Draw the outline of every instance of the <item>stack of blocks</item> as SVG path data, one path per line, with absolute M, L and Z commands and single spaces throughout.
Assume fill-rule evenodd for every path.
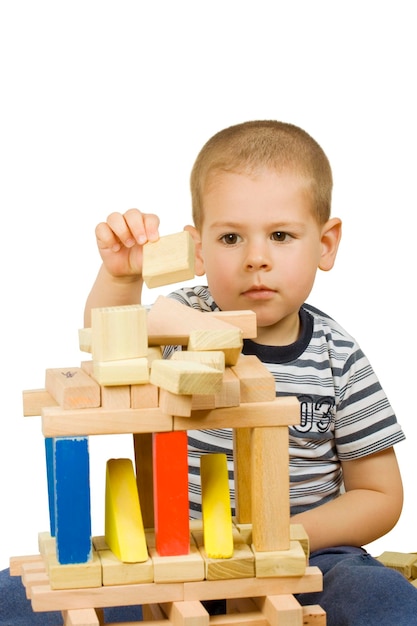
M 93 356 L 78 367 L 46 370 L 45 389 L 24 392 L 24 415 L 41 415 L 45 439 L 51 528 L 49 533 L 40 533 L 41 573 L 38 560 L 14 561 L 15 571 L 21 573 L 35 610 L 62 610 L 67 624 L 86 626 L 102 623 L 81 611 L 120 604 L 143 604 L 146 619 L 163 619 L 166 624 L 207 625 L 209 617 L 199 600 L 227 597 L 228 612 L 263 613 L 266 625 L 279 617 L 281 624 L 325 624 L 324 614 L 318 607 L 302 609 L 291 594 L 321 589 L 321 576 L 317 569 L 307 567 L 308 539 L 302 527 L 290 524 L 288 465 L 288 425 L 299 422 L 299 404 L 295 398 L 276 397 L 273 376 L 256 357 L 241 355 L 243 337 L 256 337 L 256 319 L 252 311 L 202 313 L 161 295 L 149 311 L 139 305 L 100 308 L 92 310 L 92 326 L 79 332 L 80 348 Z M 187 429 L 234 428 L 236 517 L 232 520 L 226 455 L 208 454 L 201 457 L 202 520 L 189 521 L 188 509 Z M 135 459 L 109 459 L 106 470 L 105 536 L 91 537 L 88 437 L 92 434 L 133 433 Z M 164 345 L 183 346 L 168 360 L 161 358 Z M 94 600 L 87 593 L 94 587 Z

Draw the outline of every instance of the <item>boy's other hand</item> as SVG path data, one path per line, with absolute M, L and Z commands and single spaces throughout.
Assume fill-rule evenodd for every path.
M 138 276 L 142 274 L 142 253 L 143 245 L 149 241 L 157 241 L 159 237 L 159 219 L 156 215 L 143 213 L 136 209 L 130 209 L 123 214 L 116 212 L 110 214 L 106 221 L 98 224 L 95 231 L 98 249 L 104 265 L 110 274 L 117 277 L 128 276 Z

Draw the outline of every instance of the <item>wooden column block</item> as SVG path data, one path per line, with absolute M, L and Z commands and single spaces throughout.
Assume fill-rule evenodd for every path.
M 136 472 L 136 479 L 139 497 L 142 513 L 143 523 L 145 528 L 154 528 L 154 508 L 153 485 L 153 433 L 138 433 L 133 435 Z
M 234 465 L 235 495 L 235 501 L 236 519 L 239 524 L 247 524 L 252 522 L 252 506 L 251 493 L 252 487 L 251 464 L 251 442 L 252 428 L 235 428 L 233 431 L 233 443 L 234 453 L 233 457 Z
M 45 381 L 45 388 L 61 407 L 65 409 L 78 408 L 95 408 L 100 406 L 100 388 L 97 382 L 91 378 L 79 367 L 71 368 L 51 368 L 46 370 Z
M 284 626 L 302 626 L 303 622 L 303 612 L 302 607 L 293 595 L 287 594 L 280 595 L 272 595 L 261 598 L 257 598 L 254 600 L 266 618 L 269 624 L 278 624 Z
M 209 558 L 230 558 L 233 554 L 233 541 L 230 494 L 226 454 L 206 454 L 201 456 L 200 462 L 202 503 L 202 512 L 205 550 Z
M 284 426 L 253 428 L 251 443 L 251 490 L 252 508 L 253 542 L 257 552 L 270 551 L 288 550 L 290 546 L 289 465 L 289 452 L 288 427 Z
M 133 359 L 147 356 L 148 347 L 147 324 L 147 313 L 145 307 L 138 304 L 124 306 L 102 307 L 92 309 L 92 323 L 91 327 L 92 337 L 92 356 L 94 361 L 111 361 Z
M 142 562 L 148 560 L 148 555 L 136 481 L 131 459 L 110 459 L 107 463 L 106 483 L 105 534 L 106 541 L 110 549 L 121 561 L 129 563 Z
M 100 622 L 97 615 L 95 609 L 91 608 L 84 609 L 75 609 L 67 610 L 63 611 L 64 626 L 100 626 Z
M 188 470 L 187 433 L 183 431 L 173 431 L 168 433 L 154 433 L 153 438 L 154 504 L 155 510 L 154 514 L 155 524 L 156 548 L 159 556 L 168 556 L 185 555 L 189 553 L 190 541 L 188 499 Z
M 88 562 L 92 556 L 89 469 L 89 453 L 87 437 L 56 438 L 53 443 L 55 491 L 55 518 L 57 557 L 60 564 L 75 564 Z
M 210 617 L 208 612 L 199 601 L 189 601 L 187 602 L 175 602 L 169 605 L 164 605 L 164 610 L 168 616 L 170 623 L 174 626 L 208 626 L 210 623 Z
M 142 274 L 144 282 L 148 288 L 152 288 L 183 281 L 194 278 L 194 264 L 195 260 L 194 251 L 194 242 L 190 234 L 186 231 L 160 237 L 158 241 L 146 243 L 143 247 L 143 265 Z

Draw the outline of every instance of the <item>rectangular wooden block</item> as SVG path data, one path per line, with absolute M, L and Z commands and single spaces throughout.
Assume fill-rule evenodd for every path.
M 155 360 L 152 365 L 150 377 L 150 382 L 172 393 L 190 395 L 194 393 L 215 393 L 221 390 L 223 378 L 222 372 L 216 369 L 194 361 Z
M 146 561 L 134 563 L 126 563 L 119 560 L 110 549 L 106 550 L 100 550 L 98 553 L 100 559 L 102 570 L 102 584 L 105 586 L 152 582 L 154 580 L 153 565 L 150 556 Z
M 241 330 L 235 327 L 231 327 L 231 329 L 215 330 L 191 330 L 188 343 L 188 350 L 193 351 L 220 350 L 224 352 L 226 365 L 235 365 L 240 355 L 243 344 L 242 334 Z
M 43 407 L 54 406 L 58 406 L 58 402 L 51 396 L 51 394 L 44 389 L 31 390 L 23 391 L 23 416 L 40 416 Z
M 89 561 L 85 563 L 76 563 L 60 564 L 54 554 L 48 554 L 46 558 L 50 587 L 55 590 L 90 588 L 102 587 L 102 575 L 100 559 L 95 551 L 92 551 L 91 557 Z
M 153 465 L 154 487 L 154 510 L 156 545 L 157 552 L 161 556 L 175 556 L 188 554 L 190 549 L 189 513 L 188 504 L 188 466 L 187 433 L 183 431 L 173 431 L 169 433 L 153 433 Z
M 176 350 L 172 355 L 171 360 L 176 361 L 176 360 L 187 361 L 195 361 L 224 372 L 225 368 L 225 357 L 223 351 L 200 351 L 180 350 Z
M 288 550 L 268 551 L 258 552 L 252 544 L 252 550 L 255 556 L 256 578 L 284 577 L 289 576 L 303 576 L 305 572 L 307 563 L 304 551 L 300 543 L 296 541 L 291 541 Z
M 120 385 L 116 386 L 101 386 L 101 406 L 104 408 L 116 409 L 117 408 L 130 408 L 131 404 L 131 391 L 129 385 Z
M 241 310 L 236 311 L 214 311 L 208 314 L 235 326 L 241 329 L 243 338 L 257 338 L 257 321 L 255 312 L 251 310 Z
M 155 408 L 159 406 L 159 388 L 151 383 L 143 383 L 145 384 L 131 385 L 130 389 L 131 393 L 131 408 L 135 409 L 148 408 Z
M 72 368 L 51 368 L 46 370 L 45 379 L 45 386 L 47 391 L 63 409 L 94 408 L 100 406 L 100 386 L 79 367 Z
M 157 583 L 170 583 L 190 581 L 200 581 L 204 580 L 204 561 L 197 547 L 188 539 L 189 549 L 187 554 L 167 556 L 161 556 L 156 548 L 149 547 L 149 552 L 153 563 L 154 573 L 154 581 Z
M 273 375 L 259 359 L 259 358 L 253 355 L 240 355 L 236 364 L 231 368 L 233 372 L 238 378 L 240 382 L 240 388 L 241 402 L 251 402 L 272 401 L 276 396 L 276 390 L 275 381 Z
M 147 328 L 147 313 L 145 307 L 136 304 L 132 305 L 94 308 L 91 313 L 92 317 L 92 355 L 94 361 L 109 361 L 134 359 L 147 356 L 148 345 Z
M 64 626 L 100 626 L 100 622 L 95 609 L 91 608 L 84 609 L 73 609 L 63 612 Z
M 100 385 L 107 386 L 130 385 L 146 383 L 149 381 L 149 371 L 147 357 L 139 357 L 124 360 L 108 361 L 93 361 L 93 374 L 95 379 Z
M 236 541 L 234 537 L 233 553 L 231 557 L 226 559 L 209 557 L 204 546 L 204 533 L 203 529 L 192 530 L 193 537 L 199 549 L 205 565 L 205 576 L 206 580 L 223 580 L 230 579 L 247 578 L 255 576 L 255 557 L 249 545 L 238 539 Z
M 167 414 L 172 416 L 177 415 L 188 417 L 191 415 L 193 395 L 175 394 L 161 387 L 159 397 L 159 405 L 162 411 Z
M 152 288 L 183 281 L 194 278 L 194 264 L 195 260 L 194 251 L 194 242 L 190 234 L 186 231 L 160 237 L 158 241 L 146 243 L 143 247 L 143 265 L 142 274 L 144 282 L 148 288 Z

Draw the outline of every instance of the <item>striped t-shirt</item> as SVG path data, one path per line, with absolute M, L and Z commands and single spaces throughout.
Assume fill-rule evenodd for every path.
M 257 356 L 274 376 L 277 396 L 297 396 L 300 403 L 300 424 L 289 428 L 290 462 L 290 491 L 291 513 L 295 514 L 337 497 L 343 484 L 341 462 L 359 458 L 389 448 L 405 438 L 389 402 L 368 360 L 354 339 L 330 317 L 306 303 L 300 310 L 301 332 L 298 340 L 289 346 L 270 346 L 258 344 L 251 340 L 244 340 L 243 353 Z M 228 458 L 231 499 L 234 507 L 233 446 L 231 429 L 188 430 L 189 463 L 190 515 L 199 518 L 201 511 L 201 497 L 199 473 L 199 457 L 204 452 L 225 452 Z M 201 311 L 219 310 L 206 286 L 179 289 L 169 295 L 173 298 Z

